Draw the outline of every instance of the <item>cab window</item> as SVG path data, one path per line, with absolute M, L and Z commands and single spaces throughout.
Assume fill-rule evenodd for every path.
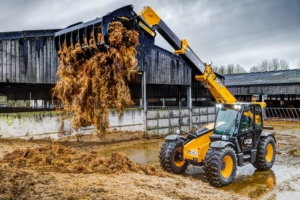
M 245 132 L 250 130 L 253 129 L 254 125 L 254 121 L 253 120 L 255 116 L 255 108 L 252 106 L 251 105 L 249 111 L 245 111 L 243 114 L 241 121 L 240 130 L 241 132 Z
M 262 119 L 261 112 L 262 114 L 261 109 L 261 108 L 257 106 L 256 105 L 255 112 L 255 124 L 257 128 L 261 128 L 262 126 Z
M 248 112 L 244 112 L 242 117 L 241 126 L 241 132 L 245 132 L 249 130 L 251 126 L 250 125 L 251 121 L 250 123 L 251 119 L 250 117 L 249 110 Z

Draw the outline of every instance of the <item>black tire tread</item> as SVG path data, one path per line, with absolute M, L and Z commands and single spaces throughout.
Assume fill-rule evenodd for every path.
M 204 176 L 209 183 L 214 186 L 219 187 L 225 186 L 231 183 L 236 173 L 237 165 L 236 156 L 235 151 L 230 147 L 228 146 L 222 149 L 214 149 L 210 148 L 207 153 L 205 157 L 204 164 Z M 234 155 L 233 161 L 234 161 L 233 171 L 229 178 L 225 179 L 221 177 L 220 165 L 221 165 L 223 157 L 228 154 L 229 153 L 230 153 Z
M 275 162 L 276 152 L 276 147 L 274 139 L 272 136 L 267 136 L 269 137 L 265 137 L 261 138 L 260 142 L 258 146 L 257 155 L 256 161 L 253 164 L 253 166 L 259 170 L 263 171 L 268 170 L 272 167 L 274 162 Z M 266 148 L 269 143 L 273 143 L 273 159 L 268 163 L 265 158 L 265 152 Z
M 183 147 L 183 142 L 179 140 L 174 140 L 170 141 L 165 141 L 161 148 L 160 152 L 159 153 L 159 159 L 160 165 L 162 168 L 164 170 L 168 172 L 179 174 L 184 173 L 188 165 L 188 162 L 185 162 L 183 166 L 179 167 L 177 167 L 174 163 L 173 156 L 175 149 L 176 149 L 181 146 Z

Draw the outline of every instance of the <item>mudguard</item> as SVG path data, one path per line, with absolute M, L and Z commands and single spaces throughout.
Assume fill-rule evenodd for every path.
M 183 136 L 179 135 L 172 134 L 174 135 L 169 135 L 165 137 L 165 140 L 173 141 L 176 140 L 180 140 L 181 139 L 185 140 L 187 139 Z
M 264 132 L 262 132 L 260 137 L 266 137 L 270 136 L 273 137 L 273 138 L 275 142 L 276 143 L 277 143 L 276 140 L 275 136 L 270 132 L 262 131 Z
M 226 141 L 217 141 L 210 143 L 210 147 L 213 148 L 220 149 L 225 147 L 229 145 L 233 147 L 235 147 L 235 146 L 232 142 Z

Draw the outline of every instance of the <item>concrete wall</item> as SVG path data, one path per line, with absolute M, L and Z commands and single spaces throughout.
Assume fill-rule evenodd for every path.
M 174 133 L 179 127 L 178 119 L 181 114 L 183 117 L 183 121 L 182 130 L 186 131 L 195 130 L 208 123 L 214 122 L 215 114 L 215 107 L 200 107 L 202 108 L 182 109 L 168 109 L 148 110 L 146 115 L 143 109 L 135 109 L 125 110 L 124 115 L 119 119 L 117 111 L 110 111 L 109 119 L 110 127 L 108 130 L 117 137 L 118 137 L 120 131 L 127 132 L 128 135 L 136 134 L 134 137 L 148 136 L 149 137 L 162 136 Z M 81 135 L 82 136 L 97 133 L 97 131 L 93 126 L 81 128 L 77 131 L 72 128 L 70 117 L 54 112 L 33 112 L 31 113 L 20 113 L 0 114 L 0 136 L 3 138 L 23 138 L 27 139 L 31 138 L 38 139 L 46 138 L 59 139 L 65 138 L 71 136 Z M 112 139 L 112 141 L 118 139 Z
M 96 133 L 96 130 L 93 126 L 81 128 L 77 131 L 72 129 L 71 122 L 71 118 L 54 112 L 35 112 L 31 113 L 18 113 L 0 114 L 0 134 L 2 138 L 23 138 L 27 139 L 32 138 L 38 139 L 50 137 L 50 138 L 57 139 L 80 134 L 81 135 L 86 135 Z M 108 131 L 144 131 L 144 114 L 143 110 L 139 109 L 135 109 L 131 110 L 125 110 L 124 115 L 119 119 L 117 111 L 111 111 L 109 117 L 109 122 L 111 126 Z

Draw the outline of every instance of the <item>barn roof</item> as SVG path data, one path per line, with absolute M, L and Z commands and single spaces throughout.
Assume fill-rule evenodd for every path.
M 261 72 L 249 73 L 235 74 L 225 75 L 225 85 L 228 86 L 259 85 L 285 84 L 296 83 L 300 84 L 300 69 L 294 69 L 290 70 L 285 70 L 275 71 Z
M 22 31 L 4 32 L 0 32 L 0 40 L 17 39 L 23 38 L 38 37 L 45 37 L 54 36 L 54 33 L 60 30 L 61 29 L 49 29 L 45 30 L 26 30 Z

